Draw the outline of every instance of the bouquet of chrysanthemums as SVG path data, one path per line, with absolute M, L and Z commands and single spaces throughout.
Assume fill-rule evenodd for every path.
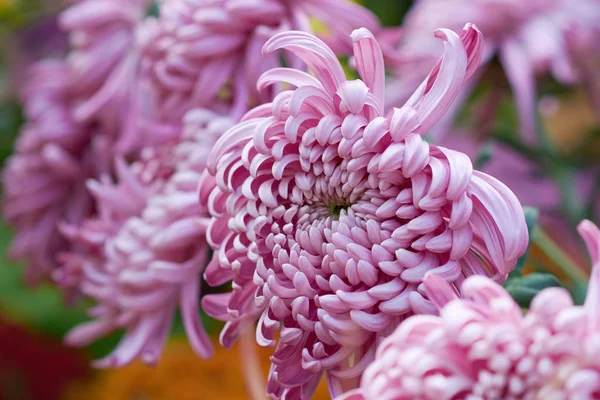
M 125 333 L 113 352 L 92 363 L 99 368 L 119 368 L 137 359 L 157 365 L 176 319 L 181 321 L 192 349 L 202 359 L 213 356 L 213 343 L 203 327 L 202 313 L 223 322 L 219 343 L 228 348 L 249 330 L 259 346 L 273 348 L 267 382 L 250 382 L 252 399 L 310 399 L 323 379 L 333 400 L 600 399 L 600 231 L 593 222 L 600 213 L 600 0 L 435 0 L 354 2 L 346 0 L 73 0 L 59 9 L 55 35 L 69 39 L 46 59 L 21 62 L 12 75 L 25 119 L 3 171 L 3 215 L 15 232 L 9 256 L 24 262 L 27 283 L 52 282 L 69 303 L 88 301 L 90 321 L 74 327 L 64 338 L 68 345 L 85 346 L 118 330 Z M 257 379 L 250 357 L 242 370 Z M 587 244 L 591 265 L 574 228 Z

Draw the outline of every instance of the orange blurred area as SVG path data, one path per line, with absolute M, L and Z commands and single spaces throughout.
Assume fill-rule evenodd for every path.
M 569 94 L 560 99 L 556 98 L 547 98 L 542 101 L 541 106 L 544 116 L 543 121 L 544 127 L 550 138 L 555 144 L 557 149 L 562 153 L 570 153 L 578 147 L 582 142 L 590 131 L 597 125 L 597 117 L 594 113 L 587 95 L 581 90 Z M 600 156 L 598 152 L 600 148 L 598 141 L 594 143 L 588 143 L 585 150 L 593 150 L 596 157 Z
M 204 360 L 196 356 L 183 338 L 173 340 L 167 344 L 162 358 L 157 366 L 153 368 L 137 362 L 123 368 L 114 370 L 99 371 L 86 381 L 71 385 L 64 400 L 200 400 L 207 399 L 234 400 L 251 398 L 247 391 L 242 372 L 242 365 L 246 365 L 254 372 L 259 366 L 265 379 L 269 368 L 269 357 L 273 350 L 253 347 L 251 351 L 257 351 L 260 363 L 256 366 L 248 362 L 250 352 L 242 359 L 240 344 L 236 344 L 230 351 L 222 347 L 215 341 L 216 354 L 212 360 Z M 313 399 L 318 400 L 330 399 L 324 380 Z

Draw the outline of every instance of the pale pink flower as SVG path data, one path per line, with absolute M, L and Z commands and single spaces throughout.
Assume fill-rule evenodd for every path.
M 595 83 L 597 89 L 599 84 L 596 74 L 590 71 L 592 59 L 600 55 L 598 40 L 600 36 L 600 3 L 596 0 L 466 0 L 419 0 L 407 16 L 399 40 L 400 63 L 394 74 L 397 78 L 392 81 L 389 92 L 393 98 L 388 99 L 393 105 L 406 99 L 422 79 L 425 70 L 435 63 L 437 51 L 434 39 L 426 34 L 430 29 L 440 26 L 457 29 L 468 22 L 475 23 L 486 37 L 486 47 L 484 53 L 484 62 L 490 60 L 494 54 L 498 54 L 514 94 L 521 122 L 522 133 L 526 139 L 533 140 L 535 136 L 536 76 L 549 73 L 562 84 L 571 85 L 587 80 Z M 465 101 L 469 94 L 465 92 L 461 98 Z M 456 112 L 461 103 L 457 103 Z
M 122 151 L 132 150 L 129 146 L 139 145 L 137 116 L 142 106 L 139 72 L 139 53 L 137 49 L 135 34 L 138 27 L 144 20 L 149 0 L 78 0 L 60 15 L 60 26 L 69 35 L 71 50 L 67 60 L 70 70 L 70 83 L 73 94 L 73 118 L 80 122 L 93 122 L 99 125 L 116 140 L 120 139 L 119 146 Z
M 160 18 L 149 18 L 138 36 L 143 54 L 143 70 L 150 82 L 145 88 L 147 108 L 152 112 L 145 117 L 144 127 L 155 135 L 168 135 L 177 131 L 181 116 L 194 107 L 210 108 L 229 115 L 237 121 L 250 107 L 271 101 L 275 92 L 272 88 L 261 92 L 256 90 L 256 81 L 265 70 L 282 65 L 277 53 L 262 58 L 260 51 L 264 43 L 277 31 L 293 29 L 312 31 L 311 19 L 316 19 L 324 23 L 329 31 L 326 35 L 331 43 L 340 51 L 351 49 L 351 42 L 347 39 L 352 30 L 361 26 L 378 29 L 377 18 L 367 10 L 347 0 L 165 0 L 160 3 Z M 297 60 L 287 60 L 288 63 L 297 64 Z
M 391 399 L 397 400 L 520 399 L 595 399 L 600 397 L 600 330 L 598 306 L 600 302 L 600 230 L 589 221 L 582 221 L 578 230 L 586 242 L 594 267 L 584 306 L 574 306 L 570 294 L 564 288 L 548 288 L 536 295 L 527 314 L 523 316 L 521 309 L 500 285 L 482 276 L 469 277 L 462 285 L 463 300 L 458 298 L 454 289 L 439 277 L 429 276 L 425 279 L 426 291 L 440 309 L 440 316 L 415 316 L 408 319 L 378 347 L 376 358 L 363 375 L 361 388 L 338 398 L 345 400 L 368 400 Z
M 233 279 L 232 293 L 204 296 L 203 309 L 212 316 L 228 321 L 220 339 L 227 346 L 258 317 L 257 342 L 264 346 L 276 346 L 275 333 L 280 330 L 280 339 L 273 357 L 268 392 L 273 398 L 308 398 L 325 371 L 332 394 L 339 394 L 343 385 L 351 385 L 374 358 L 376 345 L 410 314 L 435 312 L 435 307 L 425 295 L 421 284 L 426 272 L 435 274 L 457 286 L 469 275 L 480 274 L 503 280 L 527 246 L 527 231 L 521 206 L 511 191 L 493 177 L 473 170 L 469 157 L 449 149 L 429 145 L 421 138 L 447 110 L 463 84 L 478 66 L 484 41 L 476 27 L 468 24 L 460 35 L 442 28 L 435 33 L 446 45 L 443 57 L 406 105 L 384 116 L 384 62 L 378 43 L 366 28 L 352 32 L 355 64 L 362 80 L 347 81 L 343 70 L 334 53 L 323 42 L 308 33 L 294 31 L 278 34 L 267 42 L 263 51 L 268 54 L 283 48 L 292 51 L 304 61 L 315 76 L 295 69 L 277 68 L 266 72 L 259 80 L 259 89 L 283 81 L 296 88 L 282 91 L 273 102 L 253 109 L 218 141 L 209 157 L 207 179 L 200 185 L 200 197 L 214 217 L 207 235 L 216 252 L 204 275 L 210 285 L 219 285 Z
M 36 64 L 30 69 L 22 94 L 26 121 L 17 140 L 14 153 L 8 160 L 3 173 L 3 215 L 15 231 L 15 237 L 11 246 L 10 255 L 27 263 L 27 279 L 31 284 L 45 279 L 56 266 L 56 252 L 69 250 L 70 245 L 58 232 L 58 223 L 78 224 L 94 212 L 94 204 L 85 187 L 85 179 L 107 172 L 110 159 L 108 143 L 104 134 L 96 128 L 75 122 L 72 118 L 69 68 L 63 62 L 47 60 Z
M 61 255 L 64 267 L 54 275 L 59 283 L 66 287 L 75 287 L 84 295 L 98 303 L 90 312 L 94 320 L 73 329 L 65 338 L 69 345 L 86 345 L 116 330 L 124 329 L 126 333 L 118 347 L 107 358 L 94 362 L 97 367 L 112 367 L 124 365 L 139 357 L 148 364 L 156 363 L 172 326 L 175 310 L 180 309 L 187 336 L 196 352 L 205 358 L 212 354 L 211 342 L 202 327 L 198 305 L 201 274 L 207 262 L 209 249 L 204 236 L 209 222 L 209 214 L 197 201 L 196 190 L 210 150 L 219 135 L 232 125 L 229 119 L 204 110 L 193 110 L 184 117 L 185 128 L 180 141 L 142 152 L 142 158 L 129 168 L 122 162 L 117 163 L 120 180 L 116 185 L 107 181 L 91 183 L 90 188 L 98 202 L 99 216 L 86 222 L 81 227 L 63 226 L 64 233 L 79 245 L 79 251 Z

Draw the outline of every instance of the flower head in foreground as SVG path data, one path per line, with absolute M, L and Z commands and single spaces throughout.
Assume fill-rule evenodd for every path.
M 600 230 L 588 220 L 579 224 L 579 231 L 586 242 L 593 262 L 593 272 L 584 306 L 574 306 L 570 295 L 564 288 L 548 288 L 536 295 L 526 316 L 504 288 L 484 277 L 476 276 L 468 278 L 462 285 L 463 299 L 458 299 L 454 290 L 447 283 L 435 276 L 428 276 L 425 280 L 426 292 L 432 296 L 440 310 L 440 316 L 415 316 L 407 320 L 378 348 L 376 358 L 363 375 L 361 388 L 340 398 L 345 400 L 410 399 L 436 400 L 483 399 L 595 399 L 600 397 L 600 329 L 598 307 L 600 300 Z
M 208 212 L 198 203 L 196 190 L 210 150 L 219 135 L 232 125 L 229 119 L 204 110 L 192 110 L 184 119 L 185 127 L 181 140 L 143 153 L 143 157 L 129 168 L 121 162 L 118 167 L 120 182 L 116 185 L 109 182 L 91 182 L 90 188 L 97 198 L 99 218 L 89 220 L 80 227 L 63 226 L 64 233 L 78 245 L 78 251 L 62 254 L 63 267 L 55 275 L 59 283 L 67 287 L 74 287 L 97 303 L 90 313 L 95 319 L 72 330 L 65 340 L 72 345 L 85 345 L 116 330 L 123 329 L 127 332 L 117 349 L 106 358 L 95 363 L 99 367 L 112 367 L 125 365 L 137 357 L 150 364 L 156 363 L 169 333 L 176 309 L 180 310 L 188 338 L 196 352 L 205 357 L 211 356 L 212 346 L 202 327 L 198 306 L 201 273 L 207 263 L 208 251 L 205 234 L 209 221 Z
M 21 131 L 15 147 L 15 152 L 8 160 L 3 173 L 3 212 L 7 221 L 16 230 L 10 253 L 13 258 L 26 260 L 27 264 L 27 279 L 31 284 L 46 278 L 57 265 L 55 257 L 58 252 L 69 250 L 70 245 L 58 232 L 58 223 L 79 224 L 94 212 L 93 202 L 85 186 L 85 179 L 107 172 L 110 154 L 106 137 L 96 129 L 86 125 L 77 123 L 72 118 L 69 69 L 63 62 L 47 60 L 34 65 L 29 71 L 28 78 L 22 92 L 25 114 L 27 120 Z
M 115 138 L 120 138 L 120 145 L 137 145 L 137 115 L 143 105 L 141 104 L 138 74 L 139 70 L 139 53 L 136 48 L 135 31 L 145 18 L 148 0 L 79 0 L 60 15 L 60 26 L 69 36 L 72 50 L 67 60 L 70 72 L 69 81 L 74 100 L 73 117 L 76 121 L 99 123 L 103 130 Z
M 275 90 L 256 91 L 256 80 L 267 70 L 281 65 L 281 60 L 275 53 L 263 58 L 260 51 L 264 43 L 277 31 L 295 29 L 312 32 L 311 19 L 316 19 L 325 23 L 329 30 L 327 36 L 340 52 L 352 48 L 348 36 L 352 30 L 361 26 L 378 29 L 379 25 L 376 17 L 366 9 L 348 0 L 218 0 L 214 1 L 198 0 L 165 0 L 160 3 L 160 17 L 148 19 L 140 33 L 143 73 L 147 78 L 148 108 L 152 111 L 144 125 L 155 134 L 168 135 L 170 131 L 178 132 L 180 117 L 192 107 L 212 108 L 237 120 L 252 106 L 272 101 Z M 290 63 L 297 64 L 297 60 L 286 60 Z
M 204 311 L 227 322 L 221 337 L 222 344 L 230 345 L 242 329 L 259 317 L 257 340 L 263 346 L 276 346 L 275 333 L 280 329 L 280 339 L 274 354 L 268 390 L 274 398 L 308 398 L 325 370 L 332 394 L 340 394 L 342 381 L 359 376 L 374 356 L 376 344 L 412 312 L 435 312 L 435 307 L 424 295 L 421 283 L 426 273 L 433 273 L 458 286 L 468 275 L 481 274 L 503 280 L 527 245 L 527 232 L 521 207 L 511 191 L 493 177 L 474 171 L 467 156 L 446 148 L 429 145 L 420 137 L 444 114 L 465 81 L 478 65 L 483 43 L 481 33 L 470 24 L 459 35 L 443 28 L 435 33 L 446 44 L 443 57 L 407 104 L 384 117 L 384 64 L 379 45 L 368 29 L 353 31 L 355 63 L 362 80 L 347 81 L 336 55 L 321 41 L 308 33 L 292 31 L 278 34 L 267 42 L 263 52 L 270 53 L 282 48 L 292 51 L 305 62 L 315 76 L 295 69 L 277 68 L 266 72 L 259 81 L 260 88 L 283 80 L 296 88 L 281 92 L 272 103 L 256 108 L 219 140 L 211 153 L 207 168 L 211 175 L 200 185 L 200 197 L 214 217 L 207 238 L 216 251 L 204 277 L 214 286 L 233 279 L 233 290 L 230 294 L 204 296 Z
M 534 0 L 530 1 L 512 0 L 420 0 L 407 15 L 398 52 L 403 60 L 396 71 L 397 81 L 391 85 L 390 100 L 394 105 L 410 96 L 412 91 L 421 80 L 427 66 L 435 64 L 437 48 L 432 37 L 426 35 L 429 27 L 445 26 L 456 30 L 467 22 L 474 22 L 486 37 L 485 61 L 490 60 L 494 53 L 498 53 L 515 97 L 521 121 L 522 133 L 531 141 L 535 136 L 535 75 L 550 73 L 560 82 L 566 85 L 587 82 L 590 89 L 595 90 L 599 89 L 597 57 L 600 53 L 597 39 L 600 35 L 600 3 L 596 0 Z M 600 105 L 600 93 L 593 93 Z

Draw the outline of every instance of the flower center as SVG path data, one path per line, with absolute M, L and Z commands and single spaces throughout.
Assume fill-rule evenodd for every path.
M 351 206 L 348 204 L 333 204 L 328 206 L 328 208 L 330 212 L 330 216 L 336 220 L 340 217 L 342 210 L 346 210 Z

